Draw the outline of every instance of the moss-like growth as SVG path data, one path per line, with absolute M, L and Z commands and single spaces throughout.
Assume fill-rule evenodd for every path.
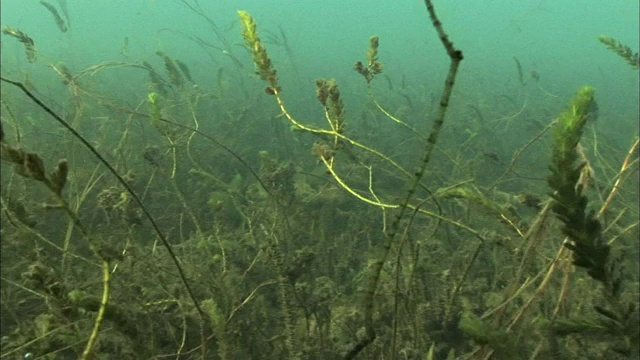
M 636 304 L 623 302 L 621 297 L 622 287 L 622 279 L 619 259 L 611 255 L 611 247 L 604 237 L 602 226 L 594 211 L 587 208 L 588 202 L 581 179 L 581 173 L 586 164 L 581 158 L 577 149 L 594 97 L 592 87 L 585 86 L 576 93 L 569 106 L 558 119 L 554 132 L 554 141 L 551 172 L 547 182 L 554 191 L 552 209 L 563 224 L 562 230 L 569 240 L 565 245 L 572 251 L 574 265 L 586 269 L 590 277 L 604 284 L 606 308 L 598 305 L 593 307 L 600 316 L 596 318 L 573 317 L 569 319 L 557 320 L 551 325 L 552 333 L 561 336 L 574 333 L 597 335 L 600 339 L 605 335 L 613 336 L 616 340 L 611 343 L 610 350 L 630 357 L 638 353 L 637 338 L 638 334 L 637 321 L 638 314 Z
M 610 260 L 610 246 L 603 240 L 601 224 L 596 218 L 594 212 L 587 209 L 588 198 L 583 194 L 583 186 L 580 182 L 581 173 L 585 163 L 580 161 L 577 147 L 581 137 L 584 126 L 588 118 L 589 110 L 594 100 L 594 91 L 592 87 L 585 86 L 576 93 L 569 106 L 559 117 L 554 132 L 554 142 L 551 168 L 551 174 L 548 179 L 548 184 L 555 192 L 551 195 L 555 201 L 552 208 L 556 215 L 563 223 L 563 233 L 571 240 L 566 245 L 574 254 L 573 262 L 576 266 L 584 268 L 592 278 L 601 282 L 613 293 L 617 293 L 619 288 L 618 282 L 613 280 L 609 264 Z

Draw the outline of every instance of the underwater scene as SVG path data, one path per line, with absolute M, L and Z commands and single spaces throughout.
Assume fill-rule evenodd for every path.
M 506 0 L 502 1 L 386 0 L 269 1 L 163 0 L 1 0 L 1 259 L 0 359 L 399 359 L 451 360 L 640 359 L 639 106 L 639 4 L 637 0 L 594 1 Z

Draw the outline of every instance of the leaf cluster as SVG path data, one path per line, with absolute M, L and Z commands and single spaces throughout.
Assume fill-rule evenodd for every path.
M 368 84 L 372 81 L 374 77 L 382 72 L 383 65 L 378 61 L 378 57 L 379 37 L 373 35 L 370 39 L 370 45 L 366 53 L 367 61 L 365 66 L 361 61 L 357 61 L 354 66 L 354 70 L 355 70 L 364 77 Z

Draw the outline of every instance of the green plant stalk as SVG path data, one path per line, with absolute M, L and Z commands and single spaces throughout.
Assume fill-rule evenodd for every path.
M 456 49 L 443 28 L 441 22 L 438 18 L 431 0 L 425 0 L 430 19 L 451 61 L 441 96 L 439 109 L 426 145 L 419 168 L 415 175 L 413 182 L 402 204 L 398 215 L 391 225 L 384 244 L 380 258 L 373 264 L 371 272 L 372 276 L 367 288 L 364 301 L 365 335 L 358 342 L 354 343 L 344 356 L 345 359 L 352 359 L 375 339 L 376 335 L 373 325 L 374 299 L 380 280 L 383 267 L 392 249 L 396 233 L 399 229 L 400 223 L 414 196 L 415 192 L 419 187 L 443 126 L 458 69 L 463 57 L 462 51 Z
M 569 240 L 564 245 L 572 252 L 574 265 L 585 269 L 590 277 L 604 285 L 604 299 L 608 304 L 608 308 L 597 305 L 593 307 L 600 317 L 592 320 L 580 318 L 564 320 L 551 320 L 551 329 L 554 336 L 563 336 L 573 333 L 590 334 L 595 327 L 590 324 L 596 324 L 598 329 L 609 335 L 614 335 L 621 347 L 616 346 L 621 353 L 633 356 L 638 352 L 637 304 L 621 302 L 622 282 L 622 272 L 620 268 L 620 260 L 611 256 L 611 246 L 604 238 L 604 232 L 595 211 L 587 209 L 588 199 L 583 193 L 584 187 L 581 178 L 581 174 L 587 163 L 581 158 L 577 148 L 585 124 L 588 119 L 590 107 L 594 99 L 592 87 L 585 86 L 577 92 L 568 108 L 561 115 L 554 130 L 554 142 L 551 166 L 551 174 L 548 179 L 549 186 L 554 189 L 552 209 L 563 224 L 562 230 Z
M 94 180 L 93 177 L 98 169 L 100 165 L 97 165 L 89 182 L 81 192 L 79 190 L 77 193 L 76 200 L 74 203 L 74 208 L 72 211 L 77 214 L 82 204 L 98 181 L 103 175 L 98 175 Z M 71 220 L 68 223 L 64 238 L 63 247 L 61 267 L 63 275 L 67 273 L 67 256 L 70 252 L 69 249 L 72 235 L 75 224 L 75 221 Z
M 552 210 L 564 225 L 562 231 L 571 240 L 565 244 L 572 252 L 574 265 L 584 268 L 593 279 L 602 282 L 611 294 L 616 293 L 616 285 L 613 281 L 609 266 L 610 256 L 610 247 L 603 239 L 602 228 L 593 211 L 587 209 L 588 199 L 583 193 L 583 185 L 580 180 L 585 163 L 579 162 L 580 158 L 577 148 L 594 98 L 594 89 L 588 86 L 584 86 L 576 93 L 567 109 L 560 116 L 554 129 L 554 143 L 552 153 L 551 174 L 548 178 L 548 184 L 554 190 Z
M 94 345 L 97 339 L 99 332 L 100 328 L 104 318 L 105 312 L 108 302 L 110 287 L 109 285 L 110 281 L 110 262 L 108 259 L 104 259 L 102 263 L 103 277 L 103 292 L 99 310 L 95 320 L 93 329 L 88 341 L 82 354 L 80 358 L 82 360 L 86 360 L 91 354 Z

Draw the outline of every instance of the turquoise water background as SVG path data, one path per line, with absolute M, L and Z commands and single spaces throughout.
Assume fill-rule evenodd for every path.
M 448 60 L 429 21 L 423 1 L 336 1 L 199 1 L 200 8 L 213 22 L 226 43 L 222 44 L 210 24 L 186 6 L 198 4 L 192 1 L 162 0 L 67 1 L 70 19 L 69 32 L 59 32 L 50 13 L 38 1 L 2 0 L 1 25 L 20 29 L 34 38 L 40 59 L 34 64 L 27 63 L 20 42 L 2 35 L 2 73 L 6 76 L 29 73 L 32 82 L 41 84 L 58 80 L 46 64 L 62 62 L 75 71 L 106 61 L 142 61 L 155 58 L 154 52 L 161 50 L 187 63 L 199 84 L 215 83 L 216 69 L 235 65 L 224 51 L 230 51 L 244 63 L 248 78 L 252 75 L 252 64 L 242 44 L 236 10 L 248 10 L 255 18 L 263 38 L 267 40 L 267 32 L 278 35 L 281 29 L 286 34 L 293 56 L 289 58 L 282 47 L 265 42 L 284 85 L 293 87 L 294 67 L 300 76 L 296 84 L 313 99 L 313 79 L 318 77 L 337 78 L 347 98 L 361 96 L 364 90 L 360 76 L 352 70 L 353 62 L 364 57 L 370 35 L 380 36 L 380 60 L 385 64 L 384 73 L 396 84 L 425 87 L 436 94 L 441 88 Z M 550 114 L 556 114 L 579 86 L 586 84 L 596 87 L 600 122 L 608 125 L 602 130 L 628 134 L 638 126 L 638 74 L 596 39 L 601 35 L 608 35 L 637 50 L 639 4 L 632 0 L 596 1 L 506 1 L 436 1 L 435 6 L 450 37 L 465 55 L 454 98 L 477 102 L 483 94 L 512 92 L 519 82 L 514 56 L 520 61 L 526 82 L 531 83 L 530 72 L 539 74 L 539 85 L 558 101 L 548 101 Z M 210 54 L 183 34 L 198 37 L 210 45 Z M 125 56 L 120 53 L 125 37 L 130 42 Z M 117 79 L 119 86 L 127 79 Z M 57 6 L 62 2 L 50 1 Z

